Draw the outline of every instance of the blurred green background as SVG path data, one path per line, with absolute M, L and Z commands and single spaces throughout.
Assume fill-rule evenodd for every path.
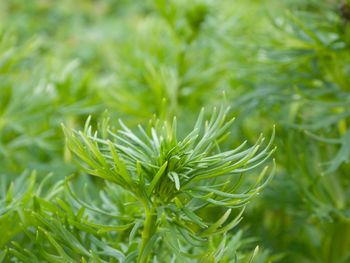
M 174 1 L 156 0 L 137 1 L 47 0 L 1 0 L 0 5 L 0 180 L 3 197 L 11 181 L 15 180 L 25 171 L 37 170 L 39 182 L 51 172 L 55 181 L 78 172 L 66 147 L 60 124 L 75 128 L 82 127 L 88 115 L 92 115 L 94 121 L 100 120 L 107 109 L 115 124 L 120 117 L 129 125 L 146 124 L 155 114 L 162 120 L 171 120 L 176 114 L 183 135 L 190 130 L 202 106 L 208 109 L 218 105 L 231 106 L 230 115 L 237 117 L 227 148 L 236 146 L 244 139 L 253 144 L 261 132 L 269 135 L 276 124 L 276 155 L 277 169 L 273 181 L 248 206 L 243 220 L 238 227 L 243 232 L 242 251 L 249 250 L 257 244 L 261 248 L 256 262 L 324 262 L 333 263 L 350 262 L 350 5 L 349 1 L 279 0 L 217 0 Z M 8 238 L 0 239 L 0 250 L 13 239 L 10 233 Z M 0 230 L 5 224 L 4 219 L 0 219 Z

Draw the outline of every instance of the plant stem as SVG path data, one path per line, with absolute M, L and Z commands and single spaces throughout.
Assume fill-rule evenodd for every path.
M 345 218 L 335 218 L 335 220 L 329 228 L 332 231 L 329 233 L 328 258 L 328 262 L 348 262 L 350 255 L 349 251 L 350 239 L 350 221 Z
M 156 210 L 153 206 L 150 210 L 148 207 L 145 207 L 145 218 L 144 227 L 142 233 L 142 238 L 141 245 L 138 256 L 137 263 L 145 263 L 149 262 L 149 261 L 151 254 L 149 251 L 148 254 L 144 255 L 145 251 L 145 249 L 149 241 L 152 237 L 156 231 L 156 229 L 157 217 Z

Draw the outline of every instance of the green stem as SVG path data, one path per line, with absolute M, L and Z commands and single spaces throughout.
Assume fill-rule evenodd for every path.
M 146 208 L 145 209 L 145 218 L 144 227 L 142 233 L 142 238 L 141 245 L 138 256 L 137 263 L 145 263 L 149 262 L 150 257 L 151 253 L 144 255 L 145 251 L 145 249 L 149 241 L 152 237 L 156 231 L 157 216 L 156 211 L 154 207 L 150 208 L 152 209 Z
M 350 242 L 350 224 L 349 220 L 342 218 L 336 218 L 335 220 L 329 228 L 331 231 L 329 234 L 330 239 L 328 253 L 328 262 L 332 263 L 333 262 L 349 262 L 350 254 L 349 250 Z

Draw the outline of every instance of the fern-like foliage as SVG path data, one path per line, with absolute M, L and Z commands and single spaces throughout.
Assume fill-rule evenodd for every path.
M 192 131 L 182 139 L 178 139 L 177 132 L 177 123 L 175 118 L 171 125 L 157 121 L 153 121 L 147 130 L 139 126 L 137 131 L 132 131 L 120 120 L 120 129 L 114 131 L 109 126 L 109 120 L 105 119 L 101 125 L 101 132 L 93 132 L 88 118 L 83 131 L 70 130 L 64 127 L 67 145 L 76 158 L 80 166 L 88 173 L 118 185 L 128 192 L 132 194 L 143 207 L 145 213 L 143 221 L 142 241 L 138 251 L 138 262 L 147 262 L 151 257 L 154 249 L 166 235 L 162 231 L 162 227 L 166 225 L 193 242 L 204 242 L 216 235 L 225 233 L 234 227 L 240 221 L 241 213 L 236 217 L 229 220 L 233 208 L 244 206 L 266 183 L 272 175 L 266 175 L 267 167 L 262 171 L 255 184 L 241 193 L 237 193 L 241 175 L 259 166 L 267 160 L 273 152 L 272 144 L 273 136 L 268 144 L 263 147 L 264 139 L 261 135 L 254 146 L 245 147 L 246 141 L 234 149 L 220 152 L 219 143 L 227 137 L 233 119 L 226 121 L 227 110 L 222 109 L 218 110 L 214 109 L 209 121 L 205 121 L 203 109 Z M 209 206 L 222 207 L 226 209 L 222 217 L 215 222 L 205 222 L 199 214 L 201 209 Z M 181 253 L 181 247 L 174 241 L 173 245 Z

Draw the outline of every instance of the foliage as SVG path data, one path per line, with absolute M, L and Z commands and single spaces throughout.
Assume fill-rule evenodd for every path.
M 349 78 L 350 4 L 349 0 L 309 1 L 294 0 L 230 1 L 195 0 L 190 3 L 182 0 L 112 1 L 5 0 L 0 2 L 0 180 L 0 262 L 186 262 L 349 262 L 350 233 L 349 208 L 350 109 Z M 275 145 L 278 149 L 274 154 L 276 169 L 263 169 L 273 151 Z M 272 134 L 270 142 L 265 143 L 261 133 Z

